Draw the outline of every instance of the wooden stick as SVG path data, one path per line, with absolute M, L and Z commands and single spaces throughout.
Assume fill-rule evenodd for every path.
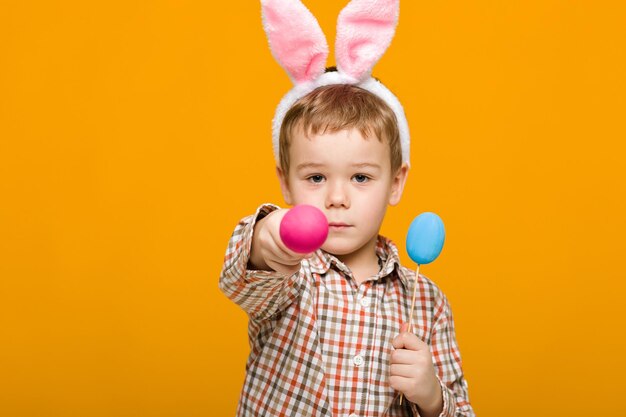
M 410 313 L 410 318 L 408 331 L 412 333 L 413 333 L 413 329 L 412 325 L 413 319 L 413 315 L 415 303 L 417 284 L 417 280 L 419 273 L 420 266 L 418 263 L 417 269 L 414 280 L 414 287 L 411 306 Z M 403 395 L 404 394 L 401 394 L 400 399 L 400 405 L 402 405 Z

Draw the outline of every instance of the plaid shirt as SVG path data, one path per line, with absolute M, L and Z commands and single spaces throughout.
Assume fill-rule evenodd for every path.
M 401 323 L 408 322 L 414 283 L 415 272 L 400 265 L 397 248 L 389 239 L 379 236 L 376 251 L 382 268 L 376 276 L 357 284 L 348 268 L 334 256 L 319 249 L 311 259 L 302 261 L 300 271 L 288 277 L 275 272 L 247 269 L 255 222 L 279 207 L 272 204 L 264 204 L 257 209 L 256 213 L 241 220 L 236 227 L 229 242 L 219 282 L 220 290 L 243 309 L 249 316 L 248 332 L 251 351 L 246 366 L 246 375 L 236 416 L 419 416 L 417 406 L 406 399 L 400 404 L 400 394 L 389 386 L 391 342 L 399 333 Z M 467 383 L 463 376 L 460 353 L 456 341 L 452 314 L 446 296 L 432 281 L 420 274 L 417 280 L 418 285 L 413 326 L 418 337 L 429 345 L 437 375 L 443 394 L 443 417 L 475 416 L 468 397 Z

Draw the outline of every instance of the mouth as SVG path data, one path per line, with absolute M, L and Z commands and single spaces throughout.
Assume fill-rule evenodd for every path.
M 329 224 L 329 228 L 338 230 L 345 229 L 353 226 L 351 225 L 340 222 L 330 222 Z

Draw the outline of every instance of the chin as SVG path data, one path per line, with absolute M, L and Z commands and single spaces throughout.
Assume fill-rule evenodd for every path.
M 352 253 L 357 249 L 354 244 L 350 244 L 349 242 L 334 242 L 330 241 L 332 242 L 327 242 L 323 245 L 322 245 L 321 249 L 331 254 L 336 255 L 346 255 Z

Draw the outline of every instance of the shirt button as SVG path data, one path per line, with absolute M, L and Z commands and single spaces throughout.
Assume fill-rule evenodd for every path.
M 353 358 L 353 362 L 356 367 L 361 366 L 363 363 L 363 357 L 361 355 L 357 355 Z
M 366 308 L 370 306 L 370 299 L 365 297 L 363 298 L 361 298 L 360 303 L 362 307 Z

